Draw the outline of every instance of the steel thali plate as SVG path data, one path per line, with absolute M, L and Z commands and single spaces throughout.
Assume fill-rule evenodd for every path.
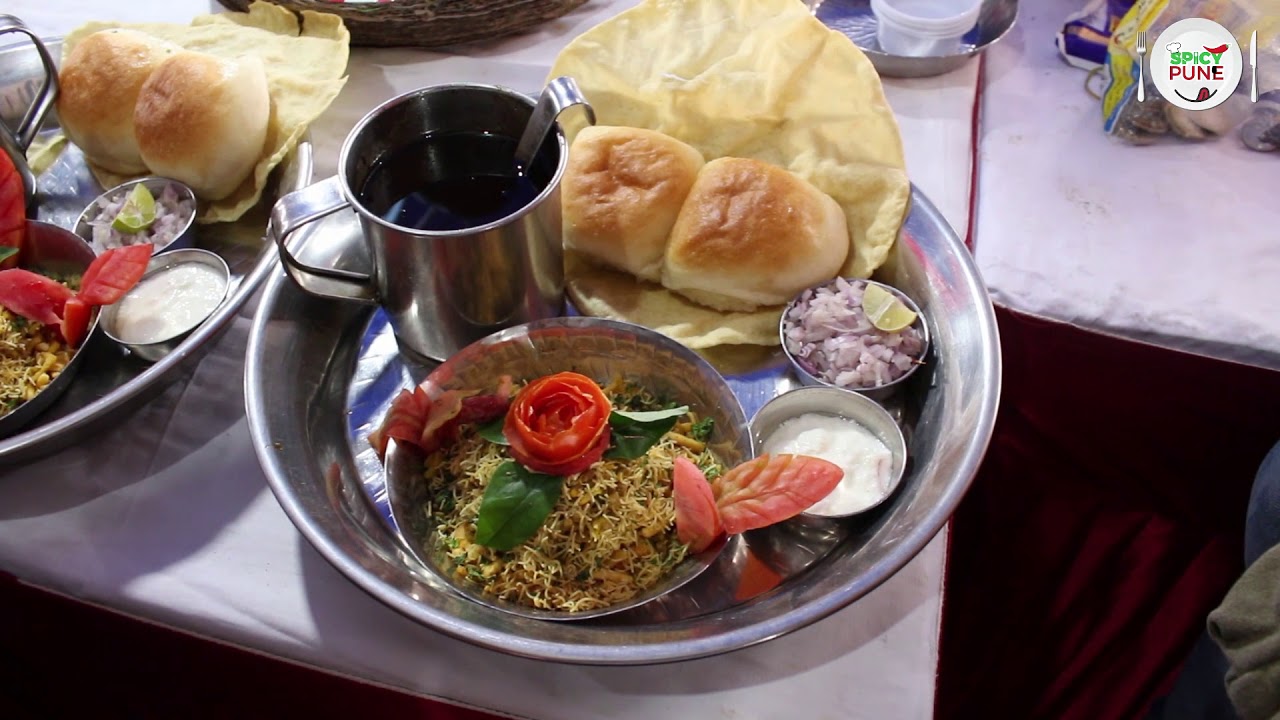
M 382 313 L 365 306 L 308 297 L 279 272 L 268 280 L 250 336 L 246 365 L 246 403 L 251 435 L 269 484 L 286 513 L 312 545 L 343 574 L 374 597 L 427 627 L 486 648 L 525 657 L 573 663 L 615 665 L 660 663 L 715 655 L 759 643 L 808 625 L 849 605 L 897 572 L 934 537 L 954 511 L 977 470 L 992 433 L 999 396 L 1000 356 L 993 309 L 969 253 L 934 206 L 913 188 L 912 207 L 890 261 L 875 277 L 903 289 L 919 303 L 935 335 L 928 363 L 889 404 L 907 432 L 910 466 L 896 494 L 879 508 L 849 522 L 814 526 L 794 521 L 750 533 L 698 579 L 658 601 L 596 620 L 566 623 L 531 620 L 480 605 L 440 586 L 390 531 L 382 470 L 364 438 L 399 389 L 421 380 L 430 369 L 402 357 Z M 733 348 L 706 354 L 734 388 L 749 418 L 770 398 L 797 385 L 779 348 Z M 355 214 L 337 214 L 301 232 L 295 239 L 304 262 L 347 268 L 366 266 Z M 781 577 L 778 586 L 760 594 L 743 593 L 742 569 L 757 561 Z
M 218 253 L 231 269 L 233 286 L 226 301 L 172 353 L 153 365 L 130 356 L 101 332 L 95 332 L 79 352 L 83 356 L 76 376 L 65 392 L 31 423 L 15 435 L 0 438 L 0 465 L 14 464 L 46 455 L 103 431 L 104 427 L 158 395 L 170 383 L 192 369 L 276 265 L 275 247 L 263 239 L 272 198 L 310 183 L 312 175 L 312 147 L 306 135 L 295 151 L 275 171 L 261 203 L 236 222 L 197 226 L 196 246 Z M 103 191 L 88 168 L 79 149 L 68 143 L 54 163 L 37 177 L 38 219 L 72 230 L 83 208 Z M 44 75 L 34 45 L 23 43 L 0 48 L 0 120 L 12 126 L 26 109 Z M 42 139 L 57 131 L 56 112 L 51 112 L 41 133 Z M 43 40 L 56 62 L 61 53 L 61 40 Z

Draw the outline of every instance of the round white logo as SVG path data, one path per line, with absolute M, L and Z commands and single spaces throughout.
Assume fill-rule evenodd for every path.
M 1235 90 L 1242 76 L 1243 64 L 1241 50 L 1234 36 L 1218 23 L 1203 18 L 1192 18 L 1176 22 L 1162 32 L 1154 45 L 1148 49 L 1151 75 L 1156 88 L 1163 97 L 1175 106 L 1189 110 L 1209 109 L 1223 103 Z

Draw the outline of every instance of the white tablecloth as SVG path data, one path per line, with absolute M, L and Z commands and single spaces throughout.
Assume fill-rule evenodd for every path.
M 186 383 L 175 387 L 100 440 L 26 466 L 0 470 L 0 566 L 26 581 L 147 619 L 372 682 L 504 712 L 544 718 L 775 717 L 797 714 L 813 718 L 926 718 L 931 716 L 937 658 L 944 543 L 941 536 L 886 584 L 835 616 L 789 636 L 725 656 L 675 665 L 638 668 L 574 667 L 517 659 L 475 648 L 419 626 L 372 600 L 329 566 L 296 532 L 265 486 L 242 415 L 242 358 L 249 321 L 240 319 Z M 352 50 L 349 83 L 333 107 L 313 125 L 318 178 L 333 172 L 340 142 L 352 125 L 375 103 L 415 87 L 445 81 L 489 81 L 531 92 L 540 87 L 555 52 L 580 31 L 631 3 L 594 2 L 530 35 L 442 54 L 403 50 Z M 967 227 L 971 118 L 978 67 L 971 65 L 943 78 L 885 83 L 901 125 L 912 178 L 958 229 Z M 199 0 L 154 0 L 106 4 L 88 0 L 16 0 L 5 7 L 45 36 L 63 34 L 87 18 L 183 22 L 212 8 Z
M 988 52 L 983 94 L 975 241 L 978 264 L 996 301 L 1016 309 L 1175 348 L 1280 369 L 1280 249 L 1275 230 L 1280 154 L 1246 150 L 1234 134 L 1213 142 L 1130 146 L 1103 134 L 1100 103 L 1084 91 L 1085 72 L 1065 66 L 1056 53 L 1052 38 L 1068 14 L 1082 8 L 1084 0 L 1023 3 L 1016 31 Z

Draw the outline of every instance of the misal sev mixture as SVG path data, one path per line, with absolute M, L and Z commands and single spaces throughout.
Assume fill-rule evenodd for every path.
M 533 536 L 512 550 L 498 550 L 476 543 L 477 518 L 488 484 L 499 466 L 511 459 L 507 447 L 484 438 L 476 428 L 465 428 L 455 443 L 428 456 L 413 504 L 422 510 L 412 530 L 430 558 L 457 578 L 499 599 L 542 609 L 577 612 L 607 607 L 626 601 L 658 583 L 686 558 L 688 547 L 676 537 L 672 474 L 675 457 L 685 456 L 714 478 L 725 470 L 704 443 L 711 424 L 688 413 L 639 459 L 603 459 L 584 471 L 565 477 L 560 496 L 547 518 Z M 616 380 L 602 389 L 617 409 L 648 411 L 674 407 L 640 388 Z
M 56 329 L 29 321 L 0 307 L 0 417 L 12 412 L 19 405 L 33 398 L 66 368 L 74 352 L 59 339 Z

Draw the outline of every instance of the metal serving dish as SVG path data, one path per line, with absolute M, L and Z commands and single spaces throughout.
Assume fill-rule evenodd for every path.
M 817 621 L 854 602 L 898 571 L 930 541 L 952 514 L 974 476 L 989 441 L 996 415 L 1000 380 L 999 346 L 992 307 L 969 253 L 932 204 L 913 189 L 912 207 L 890 263 L 876 276 L 910 293 L 928 317 L 934 335 L 929 363 L 892 401 L 891 409 L 905 431 L 911 465 L 894 495 L 877 509 L 819 530 L 799 522 L 753 531 L 690 584 L 636 609 L 581 623 L 554 623 L 516 616 L 441 590 L 400 542 L 392 528 L 381 465 L 365 439 L 399 389 L 421 381 L 430 370 L 402 357 L 381 311 L 304 295 L 280 273 L 268 280 L 249 339 L 246 368 L 247 416 L 256 451 L 270 486 L 287 515 L 322 556 L 366 592 L 419 623 L 480 646 L 515 655 L 562 662 L 617 665 L 658 663 L 715 655 L 769 640 Z M 725 376 L 749 418 L 769 399 L 798 385 L 780 348 L 735 347 L 704 354 Z M 364 251 L 354 214 L 336 214 L 298 235 L 301 260 L 342 268 L 361 267 Z M 750 592 L 742 570 L 762 563 L 781 577 L 781 583 L 765 592 Z
M 118 193 L 127 195 L 137 185 L 144 185 L 158 202 L 167 186 L 173 186 L 180 201 L 190 202 L 192 209 L 192 214 L 183 227 L 181 231 L 167 242 L 153 245 L 155 254 L 176 250 L 193 248 L 196 239 L 195 222 L 200 210 L 198 201 L 192 189 L 184 183 L 166 178 L 155 176 L 148 176 L 124 182 L 105 191 L 87 205 L 72 227 L 75 233 L 90 243 L 99 254 L 107 249 L 95 242 L 93 223 L 100 218 L 108 196 L 114 196 Z
M 882 496 L 873 503 L 862 508 L 839 514 L 821 514 L 808 510 L 801 515 L 816 522 L 837 521 L 873 510 L 893 496 L 901 482 L 907 465 L 907 454 L 905 438 L 893 415 L 877 402 L 865 395 L 828 386 L 816 385 L 796 389 L 782 394 L 765 403 L 752 419 L 750 428 L 757 452 L 764 453 L 772 435 L 789 421 L 809 413 L 843 418 L 855 422 L 882 442 L 891 455 L 892 461 L 889 480 Z
M 45 223 L 28 220 L 25 240 L 19 267 L 38 272 L 66 275 L 82 275 L 96 257 L 93 248 L 87 241 L 66 229 Z M 14 408 L 11 412 L 0 416 L 0 437 L 16 432 L 32 422 L 70 386 L 82 361 L 83 345 L 76 349 L 61 372 L 33 397 Z M 87 342 L 95 333 L 101 314 L 98 310 L 94 310 L 83 342 Z
M 470 345 L 433 370 L 428 380 L 443 389 L 467 391 L 491 386 L 496 378 L 507 373 L 518 379 L 531 379 L 571 369 L 603 382 L 618 376 L 633 380 L 657 394 L 687 405 L 700 416 L 716 419 L 709 445 L 727 467 L 753 457 L 752 439 L 740 402 L 727 382 L 701 356 L 667 337 L 643 327 L 600 318 L 572 317 L 536 321 L 498 332 Z M 560 621 L 581 621 L 621 612 L 643 605 L 684 586 L 712 566 L 727 546 L 722 541 L 696 555 L 690 555 L 658 583 L 633 598 L 607 607 L 576 612 L 537 609 L 487 596 L 469 583 L 457 581 L 442 562 L 414 536 L 415 517 L 421 517 L 420 506 L 412 502 L 414 484 L 422 479 L 422 455 L 393 441 L 385 461 L 391 518 L 415 556 L 437 577 L 441 586 L 489 607 L 529 618 Z M 736 536 L 727 544 L 731 553 L 738 540 Z
M 270 205 L 278 195 L 306 186 L 312 179 L 312 147 L 306 136 L 296 149 L 276 171 L 261 203 L 236 222 L 196 226 L 196 246 L 220 254 L 231 270 L 231 287 L 228 298 L 212 317 L 162 360 L 151 366 L 132 357 L 101 333 L 95 333 L 77 355 L 83 357 L 74 383 L 22 433 L 0 437 L 0 464 L 15 464 L 57 451 L 82 439 L 98 435 L 110 423 L 159 394 L 171 382 L 193 368 L 213 340 L 217 339 L 276 264 L 274 248 L 263 240 Z M 71 230 L 87 204 L 104 191 L 90 172 L 79 149 L 69 144 L 51 167 L 37 177 L 38 219 Z M 0 48 L 0 121 L 14 126 L 44 77 L 35 45 L 24 43 Z M 61 41 L 47 38 L 44 43 L 55 59 L 61 56 Z M 56 114 L 50 112 L 42 137 L 57 130 Z
M 230 272 L 226 262 L 217 254 L 197 248 L 171 249 L 152 257 L 138 285 L 178 265 L 191 263 L 203 265 L 212 270 L 223 284 L 223 290 L 217 304 L 193 325 L 171 336 L 149 342 L 132 342 L 122 338 L 119 316 L 121 309 L 129 300 L 128 292 L 121 301 L 104 308 L 101 313 L 101 324 L 105 335 L 143 361 L 157 362 L 175 350 L 212 315 L 225 300 L 229 285 Z
M 810 3 L 816 17 L 829 27 L 850 37 L 864 52 L 881 75 L 889 77 L 925 77 L 938 75 L 955 70 L 1005 36 L 1015 23 L 1018 9 L 1018 0 L 984 0 L 976 27 L 965 36 L 962 52 L 949 55 L 914 57 L 891 54 L 881 49 L 877 36 L 878 20 L 871 10 L 869 0 L 817 0 Z

